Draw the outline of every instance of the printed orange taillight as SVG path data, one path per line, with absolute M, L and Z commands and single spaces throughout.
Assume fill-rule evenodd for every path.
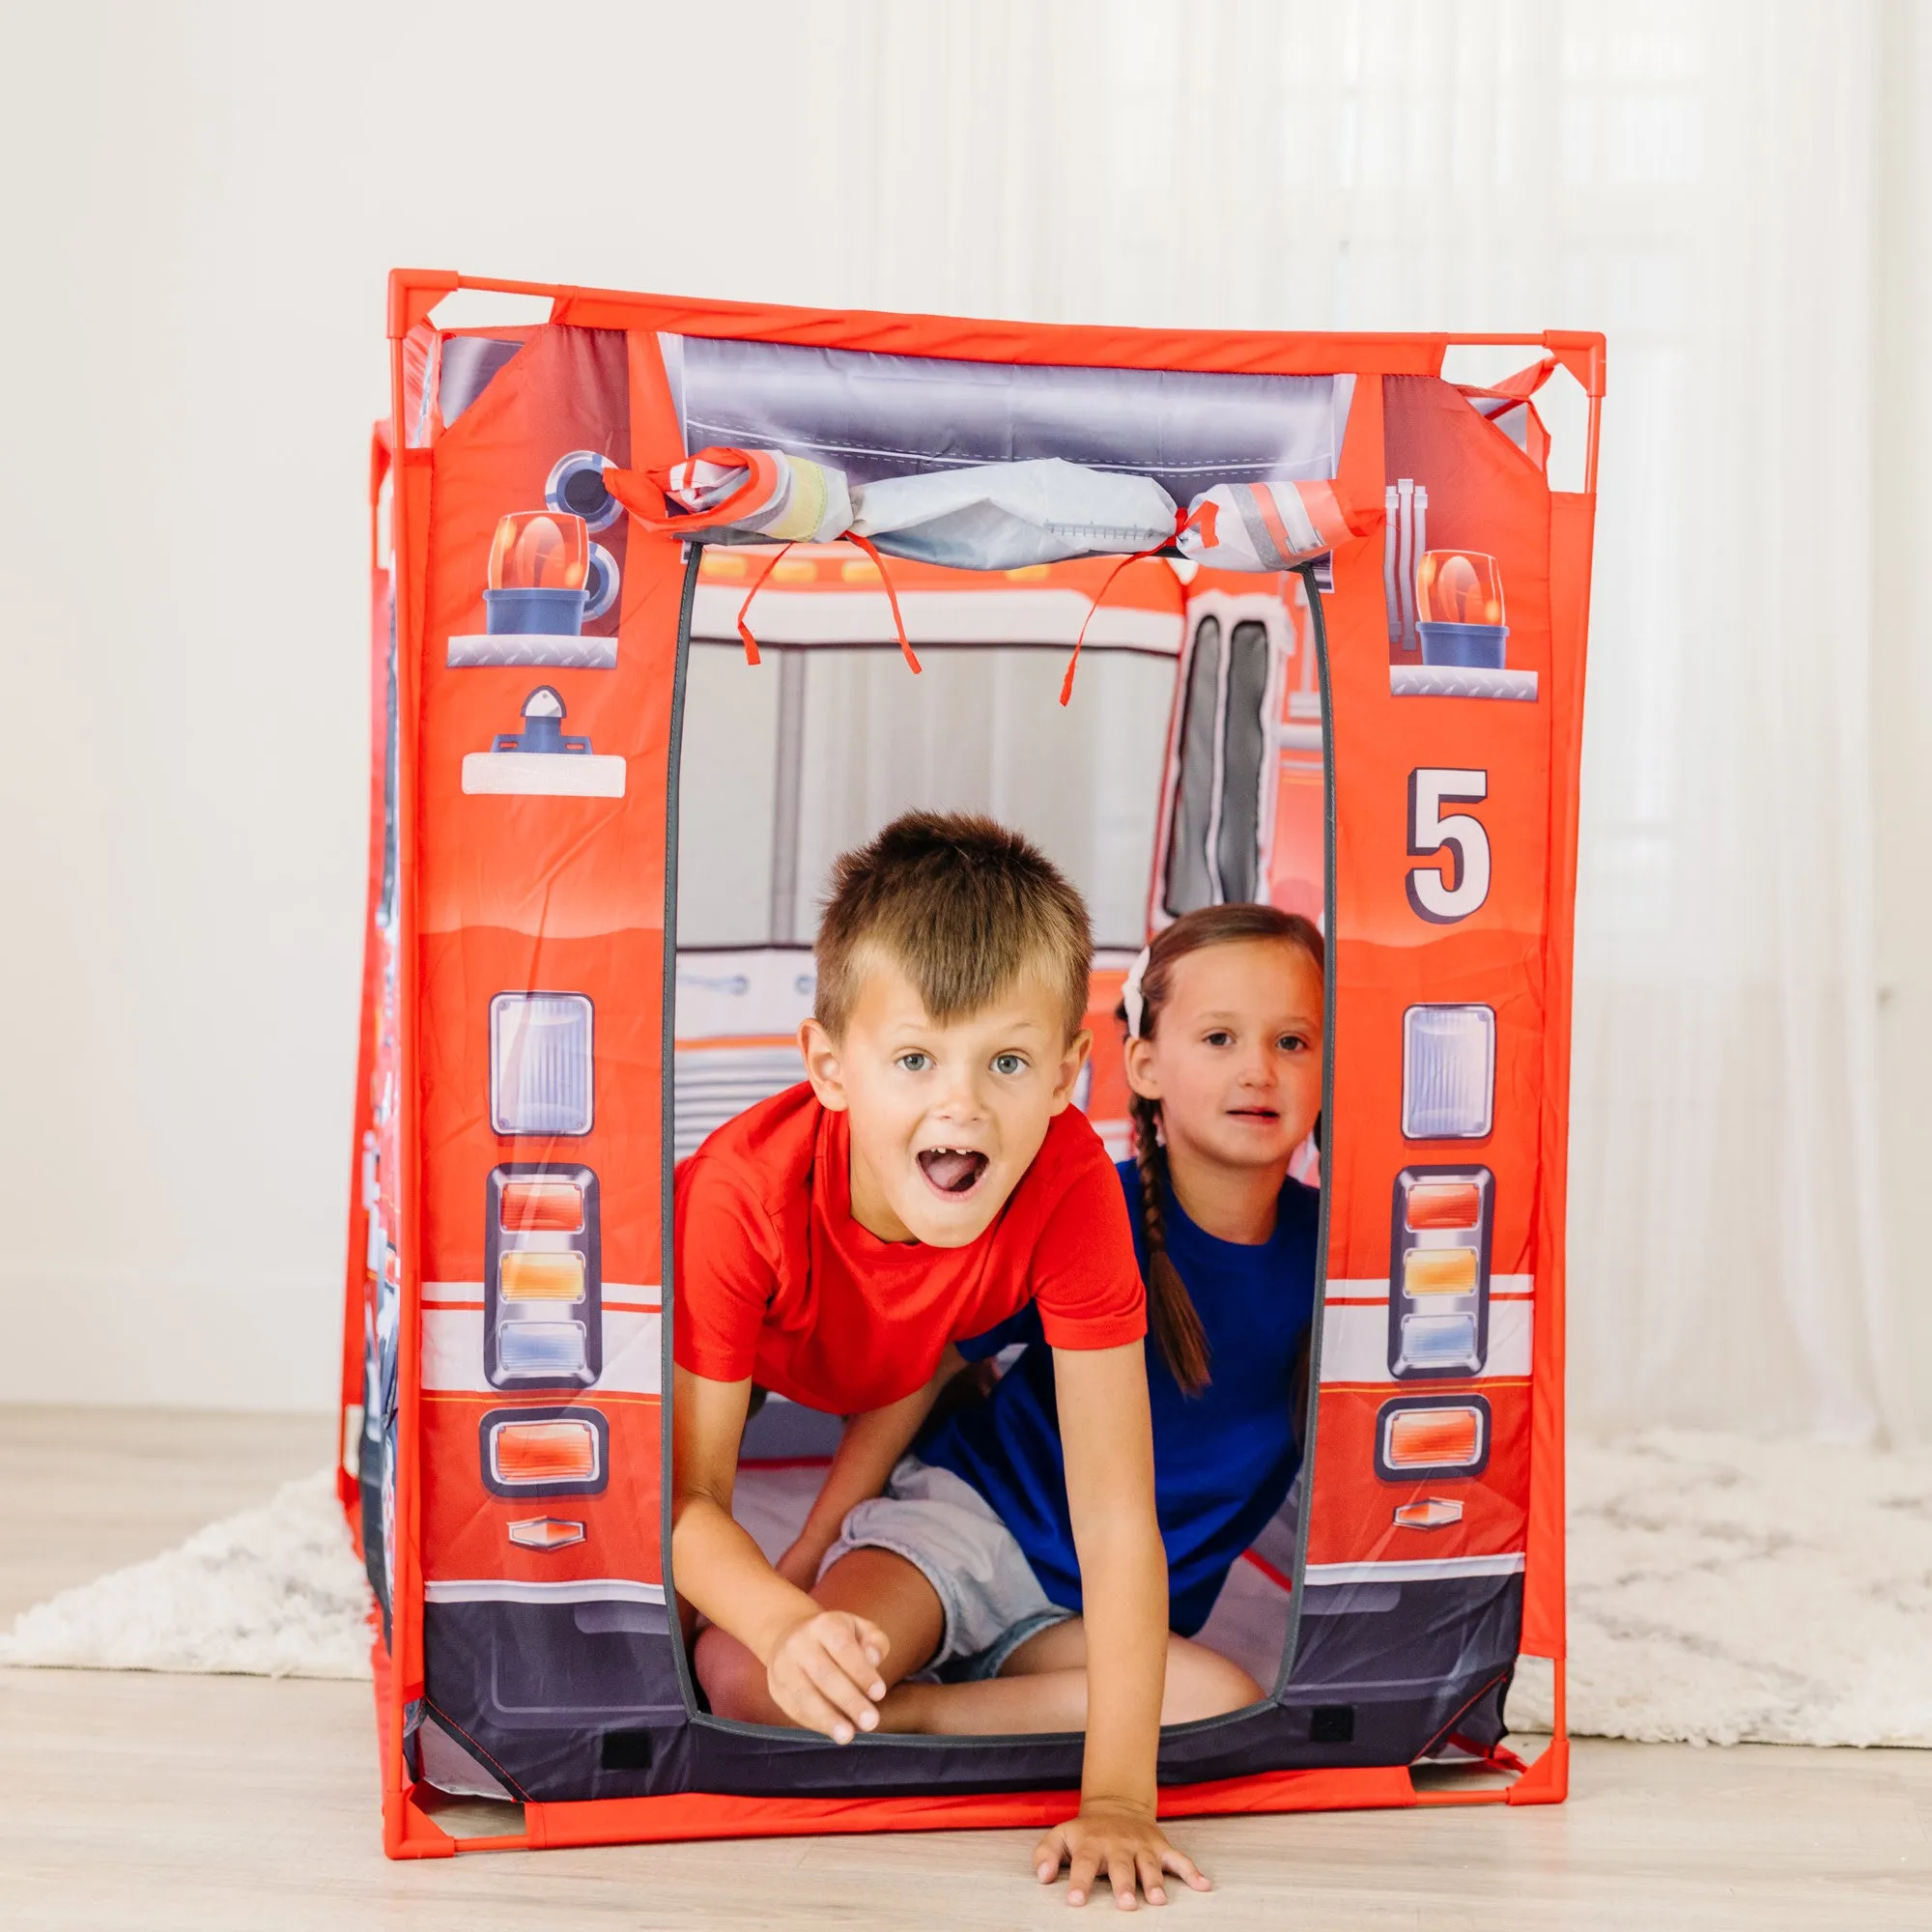
M 1481 1218 L 1481 1191 L 1473 1181 L 1425 1181 L 1413 1183 L 1407 1190 L 1404 1216 L 1408 1229 L 1415 1232 L 1475 1229 Z
M 1479 1288 L 1478 1252 L 1472 1247 L 1438 1249 L 1409 1248 L 1403 1255 L 1403 1293 L 1411 1297 L 1441 1294 L 1474 1296 Z
M 1500 578 L 1493 557 L 1483 554 L 1458 551 L 1432 551 L 1423 555 L 1417 569 L 1417 600 L 1421 620 L 1454 624 L 1499 625 L 1504 622 L 1504 604 Z
M 599 1435 L 590 1422 L 570 1419 L 497 1423 L 492 1430 L 490 1447 L 491 1470 L 497 1481 L 507 1486 L 595 1481 L 600 1472 Z
M 573 1181 L 541 1179 L 505 1180 L 500 1191 L 499 1223 L 504 1231 L 522 1233 L 575 1233 L 584 1226 L 584 1196 L 582 1186 Z
M 1487 1408 L 1474 1404 L 1396 1408 L 1384 1412 L 1380 1460 L 1388 1471 L 1395 1473 L 1472 1469 L 1484 1460 L 1487 1443 Z
M 583 1299 L 585 1287 L 584 1257 L 575 1250 L 557 1251 L 510 1250 L 499 1256 L 498 1296 L 501 1300 L 512 1302 L 545 1301 L 573 1302 Z
M 497 526 L 488 563 L 488 586 L 492 589 L 582 589 L 586 584 L 589 542 L 584 519 L 568 513 L 516 512 L 503 516 Z

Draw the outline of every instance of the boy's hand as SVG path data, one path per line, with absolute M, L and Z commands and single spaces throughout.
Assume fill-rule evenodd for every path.
M 879 1670 L 891 1642 L 880 1627 L 852 1612 L 827 1610 L 804 1618 L 785 1631 L 767 1664 L 767 1685 L 774 1701 L 797 1723 L 828 1735 L 838 1744 L 850 1744 L 857 1730 L 873 1731 L 879 1722 L 877 1704 L 888 1691 Z
M 1077 1817 L 1048 1833 L 1035 1849 L 1035 1866 L 1041 1884 L 1053 1884 L 1064 1864 L 1069 1867 L 1068 1905 L 1085 1905 L 1097 1876 L 1104 1873 L 1121 1910 L 1136 1910 L 1140 1889 L 1152 1905 L 1166 1903 L 1163 1874 L 1172 1872 L 1196 1890 L 1211 1889 L 1211 1884 L 1188 1857 L 1168 1842 L 1150 1809 L 1112 1800 L 1084 1801 Z

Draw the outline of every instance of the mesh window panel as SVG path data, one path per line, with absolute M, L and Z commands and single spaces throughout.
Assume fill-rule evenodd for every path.
M 1207 836 L 1211 813 L 1216 716 L 1220 668 L 1220 624 L 1209 616 L 1198 628 L 1189 672 L 1181 735 L 1179 785 L 1174 810 L 1167 866 L 1166 911 L 1176 916 L 1212 902 L 1215 896 L 1207 863 Z
M 1264 710 L 1268 679 L 1269 659 L 1266 631 L 1263 623 L 1250 621 L 1235 625 L 1230 639 L 1223 755 L 1222 810 L 1216 846 L 1221 895 L 1226 902 L 1245 902 L 1256 898 L 1261 779 L 1266 739 Z
M 752 669 L 736 646 L 692 646 L 679 810 L 680 948 L 811 944 L 834 861 L 906 809 L 983 812 L 1032 837 L 1087 897 L 1099 946 L 1133 949 L 1141 944 L 1175 669 L 1172 658 L 1130 652 L 1089 652 L 1071 706 L 1057 703 L 1066 655 L 1063 647 L 968 646 L 928 650 L 923 675 L 911 676 L 896 650 L 831 645 L 766 648 L 766 664 Z

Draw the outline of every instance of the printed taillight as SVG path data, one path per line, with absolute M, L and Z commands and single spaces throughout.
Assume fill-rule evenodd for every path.
M 1479 1289 L 1478 1253 L 1472 1246 L 1436 1249 L 1409 1248 L 1403 1256 L 1403 1293 L 1411 1297 L 1445 1294 L 1473 1296 Z
M 1490 1443 L 1490 1409 L 1485 1398 L 1472 1397 L 1464 1399 L 1430 1398 L 1387 1403 L 1378 1415 L 1377 1437 L 1377 1474 L 1386 1481 L 1476 1475 L 1487 1465 Z
M 547 1483 L 594 1480 L 599 1469 L 597 1432 L 586 1422 L 572 1421 L 497 1424 L 492 1438 L 492 1468 L 498 1481 L 507 1484 Z
M 1392 1208 L 1388 1332 L 1388 1366 L 1395 1379 L 1480 1375 L 1486 1356 L 1494 1181 L 1489 1168 L 1407 1168 L 1398 1173 Z
M 503 992 L 491 1001 L 491 1122 L 494 1132 L 506 1136 L 582 1136 L 590 1132 L 593 1115 L 593 1009 L 589 998 L 576 993 Z
M 1480 1005 L 1429 1005 L 1408 1008 L 1404 1016 L 1402 1131 L 1407 1140 L 1484 1139 L 1492 1130 L 1495 1050 L 1495 1016 L 1491 1007 Z
M 487 1181 L 484 1219 L 484 1370 L 492 1386 L 530 1389 L 547 1384 L 587 1389 L 597 1381 L 603 1369 L 603 1325 L 598 1181 L 593 1169 L 577 1163 L 509 1163 L 492 1170 Z
M 584 1199 L 582 1186 L 572 1180 L 550 1179 L 507 1179 L 502 1185 L 498 1206 L 498 1223 L 500 1230 L 517 1233 L 576 1233 L 584 1227 Z
M 502 516 L 497 526 L 488 562 L 489 589 L 582 589 L 585 583 L 588 559 L 588 535 L 584 519 L 568 513 L 520 512 Z
M 480 1423 L 484 1487 L 498 1495 L 594 1494 L 602 1492 L 608 1480 L 609 1430 L 605 1415 L 591 1408 L 497 1409 L 487 1413 Z
M 1406 1315 L 1402 1318 L 1400 1350 L 1403 1363 L 1412 1373 L 1437 1373 L 1447 1376 L 1474 1374 L 1480 1367 L 1477 1317 L 1468 1311 L 1440 1315 Z
M 498 1294 L 504 1301 L 543 1301 L 575 1302 L 584 1299 L 585 1284 L 584 1257 L 574 1251 L 509 1250 L 499 1256 Z
M 1480 1187 L 1470 1181 L 1432 1181 L 1415 1183 L 1406 1192 L 1405 1211 L 1406 1228 L 1416 1232 L 1474 1229 L 1480 1223 L 1482 1199 Z
M 586 1367 L 585 1325 L 579 1321 L 525 1321 L 505 1322 L 497 1334 L 497 1358 L 503 1376 L 523 1379 L 573 1380 L 582 1377 Z

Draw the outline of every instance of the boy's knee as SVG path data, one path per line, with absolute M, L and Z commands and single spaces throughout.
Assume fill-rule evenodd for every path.
M 1164 1724 L 1181 1723 L 1221 1716 L 1261 1701 L 1267 1693 L 1243 1667 L 1204 1645 L 1182 1639 L 1171 1639 L 1161 1718 Z
M 701 1633 L 693 1658 L 696 1675 L 714 1715 L 728 1720 L 746 1722 L 787 1722 L 776 1710 L 770 1695 L 765 1667 L 751 1650 L 715 1627 Z

